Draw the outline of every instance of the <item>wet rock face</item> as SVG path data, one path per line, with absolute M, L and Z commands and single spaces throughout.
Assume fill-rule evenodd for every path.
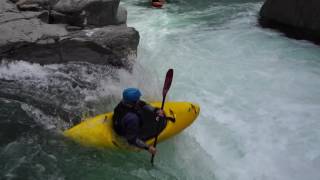
M 286 33 L 288 36 L 300 39 L 308 39 L 318 43 L 320 42 L 320 0 L 307 0 L 309 1 L 301 0 L 266 0 L 260 11 L 260 24 L 265 27 L 269 27 L 273 28 L 278 29 Z
M 126 26 L 126 11 L 123 7 L 118 8 L 120 1 L 108 0 L 24 0 L 14 1 L 4 0 L 0 2 L 0 59 L 24 60 L 42 64 L 63 63 L 73 61 L 77 62 L 82 61 L 97 64 L 106 64 L 118 67 L 130 68 L 131 60 L 136 53 L 139 40 L 139 34 L 135 29 Z

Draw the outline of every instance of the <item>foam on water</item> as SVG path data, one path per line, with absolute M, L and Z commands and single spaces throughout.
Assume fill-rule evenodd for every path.
M 42 66 L 38 64 L 34 64 L 23 61 L 3 61 L 0 66 L 1 92 L 1 97 L 6 98 L 8 95 L 19 103 L 21 103 L 21 108 L 25 110 L 36 121 L 47 129 L 57 128 L 61 130 L 66 128 L 72 125 L 72 123 L 68 126 L 62 121 L 68 121 L 70 118 L 60 117 L 54 112 L 56 108 L 61 109 L 68 113 L 74 113 L 79 112 L 81 117 L 83 118 L 105 112 L 112 111 L 115 105 L 121 98 L 123 89 L 129 87 L 139 87 L 143 92 L 143 98 L 149 101 L 160 100 L 160 92 L 159 88 L 148 88 L 151 87 L 157 87 L 158 82 L 157 78 L 153 78 L 152 74 L 143 68 L 137 63 L 132 73 L 124 70 L 118 70 L 108 67 L 83 63 L 71 63 L 62 65 L 58 64 L 48 65 Z
M 320 97 L 319 93 L 320 83 L 320 52 L 318 47 L 308 42 L 289 39 L 274 31 L 260 28 L 257 23 L 257 15 L 262 2 L 233 2 L 227 3 L 218 1 L 204 8 L 185 11 L 179 9 L 179 4 L 171 4 L 161 10 L 154 10 L 141 6 L 133 5 L 132 1 L 124 3 L 129 12 L 129 25 L 137 28 L 141 35 L 138 59 L 142 65 L 149 69 L 154 69 L 160 76 L 170 67 L 175 69 L 174 81 L 170 93 L 173 100 L 185 100 L 199 103 L 201 107 L 200 117 L 182 137 L 184 143 L 174 142 L 179 152 L 174 154 L 180 160 L 189 155 L 197 156 L 191 161 L 204 160 L 195 167 L 188 161 L 182 161 L 180 165 L 186 168 L 189 180 L 199 175 L 211 170 L 207 176 L 219 179 L 277 179 L 281 180 L 304 179 L 317 180 L 320 175 L 318 171 L 320 163 L 320 137 L 318 116 L 320 116 Z M 191 148 L 184 148 L 188 143 L 193 144 Z

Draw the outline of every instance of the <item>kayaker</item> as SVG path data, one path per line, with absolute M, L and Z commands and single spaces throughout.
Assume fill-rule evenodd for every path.
M 141 116 L 142 110 L 152 112 L 157 114 L 158 116 L 163 117 L 165 116 L 163 111 L 161 109 L 155 108 L 145 102 L 140 100 L 141 94 L 140 90 L 136 88 L 128 88 L 123 91 L 123 97 L 121 101 L 114 110 L 113 121 L 114 129 L 117 134 L 125 138 L 128 142 L 128 143 L 137 147 L 148 151 L 152 154 L 156 154 L 156 149 L 153 145 L 148 146 L 139 136 L 140 129 L 142 122 Z
M 161 8 L 165 2 L 165 0 L 151 0 L 151 2 L 152 6 L 157 8 Z

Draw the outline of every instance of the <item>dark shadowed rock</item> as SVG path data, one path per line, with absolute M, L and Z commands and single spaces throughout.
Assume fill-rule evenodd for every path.
M 320 0 L 307 0 L 309 1 L 301 0 L 266 0 L 260 11 L 260 24 L 265 27 L 269 27 L 278 29 L 286 33 L 288 36 L 300 39 L 308 39 L 314 41 L 318 43 L 320 42 Z

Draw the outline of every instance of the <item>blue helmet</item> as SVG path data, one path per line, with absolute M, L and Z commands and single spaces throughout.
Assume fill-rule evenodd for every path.
M 126 102 L 132 103 L 136 102 L 140 99 L 141 95 L 141 93 L 139 89 L 135 88 L 128 88 L 124 90 L 123 93 L 123 100 Z

